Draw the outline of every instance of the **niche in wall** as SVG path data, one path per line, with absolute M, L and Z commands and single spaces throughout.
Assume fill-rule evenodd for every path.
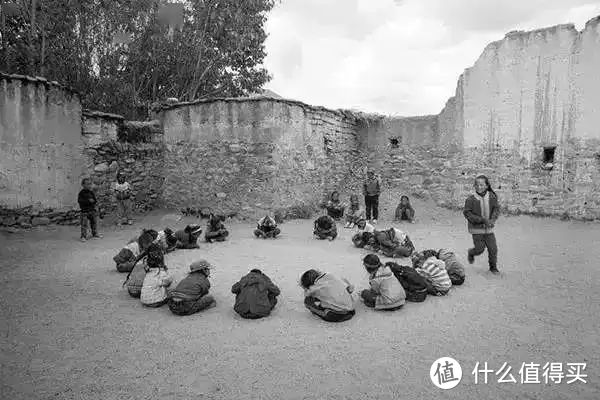
M 399 146 L 401 142 L 401 137 L 390 137 L 389 140 L 391 148 L 399 148 Z
M 555 155 L 556 147 L 558 146 L 544 146 L 543 148 L 542 159 L 542 169 L 548 170 L 552 170 L 554 166 L 555 160 Z

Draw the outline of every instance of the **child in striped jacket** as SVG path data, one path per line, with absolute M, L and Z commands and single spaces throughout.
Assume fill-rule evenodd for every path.
M 426 260 L 423 264 L 416 269 L 417 272 L 426 279 L 428 288 L 428 293 L 433 295 L 442 296 L 448 293 L 452 285 L 451 281 L 447 272 L 446 271 L 444 262 L 432 256 Z

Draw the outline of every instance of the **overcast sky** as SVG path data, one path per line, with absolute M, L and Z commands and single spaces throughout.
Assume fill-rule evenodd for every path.
M 268 55 L 265 63 L 274 78 L 265 86 L 284 97 L 333 108 L 345 108 L 396 115 L 413 115 L 436 114 L 442 109 L 447 99 L 454 94 L 458 77 L 465 68 L 472 66 L 488 43 L 500 39 L 510 30 L 530 30 L 570 22 L 580 31 L 588 20 L 600 14 L 600 0 L 283 0 L 271 13 L 267 25 L 268 38 L 266 44 Z

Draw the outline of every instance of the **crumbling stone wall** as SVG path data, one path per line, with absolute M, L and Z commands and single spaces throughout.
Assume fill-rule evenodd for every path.
M 462 207 L 465 197 L 472 191 L 473 177 L 481 172 L 489 176 L 506 212 L 559 216 L 581 219 L 600 219 L 600 121 L 597 106 L 600 102 L 600 75 L 590 72 L 600 70 L 600 16 L 588 21 L 583 32 L 577 32 L 573 25 L 564 25 L 528 32 L 510 32 L 503 40 L 489 44 L 473 67 L 469 68 L 460 76 L 455 94 L 437 117 L 437 133 L 430 143 L 431 132 L 423 129 L 424 147 L 415 143 L 395 150 L 385 146 L 381 139 L 369 139 L 369 152 L 378 154 L 371 158 L 371 165 L 379 170 L 389 193 L 383 196 L 384 209 L 393 209 L 401 193 L 432 198 L 441 205 L 449 207 Z M 554 157 L 551 164 L 544 163 L 544 156 L 552 152 Z M 373 129 L 368 135 L 381 135 L 381 129 Z
M 244 216 L 257 216 L 265 212 L 304 206 L 314 209 L 328 191 L 339 190 L 345 193 L 356 189 L 356 179 L 361 167 L 357 161 L 358 149 L 357 134 L 362 125 L 360 119 L 350 114 L 306 105 L 302 103 L 277 99 L 258 98 L 254 99 L 224 99 L 175 105 L 165 108 L 161 112 L 166 143 L 164 196 L 164 204 L 169 207 L 211 209 L 226 214 L 238 213 Z
M 296 101 L 267 98 L 222 99 L 165 105 L 156 111 L 154 122 L 129 122 L 116 115 L 87 112 L 82 115 L 78 97 L 57 84 L 38 78 L 0 75 L 0 224 L 25 226 L 54 222 L 77 223 L 77 196 L 82 175 L 92 176 L 102 209 L 110 213 L 115 207 L 110 188 L 118 170 L 124 171 L 137 192 L 135 204 L 138 210 L 161 206 L 213 210 L 224 214 L 256 217 L 268 211 L 293 214 L 292 210 L 315 210 L 326 194 L 338 189 L 345 200 L 352 193 L 359 193 L 367 165 L 375 169 L 383 179 L 383 194 L 380 200 L 384 218 L 390 218 L 401 194 L 433 199 L 442 207 L 460 208 L 471 189 L 475 175 L 488 174 L 506 212 L 600 220 L 600 73 L 600 16 L 589 21 L 580 33 L 571 24 L 529 32 L 510 32 L 503 40 L 488 45 L 476 63 L 459 77 L 456 91 L 439 115 L 401 118 L 359 114 L 310 106 Z
M 0 226 L 17 226 L 23 228 L 54 223 L 75 225 L 79 223 L 78 193 L 81 189 L 81 180 L 85 175 L 93 179 L 101 213 L 110 213 L 117 207 L 112 195 L 111 184 L 115 181 L 117 170 L 122 170 L 133 185 L 136 195 L 134 205 L 137 210 L 146 210 L 155 207 L 159 199 L 163 177 L 162 162 L 164 147 L 160 125 L 157 121 L 144 122 L 124 121 L 122 116 L 97 112 L 82 111 L 78 95 L 70 89 L 45 79 L 13 75 L 0 74 Z
M 124 121 L 123 117 L 117 115 L 95 112 L 85 112 L 83 118 L 83 135 L 85 147 L 84 152 L 88 176 L 92 178 L 98 202 L 104 213 L 113 213 L 116 209 L 116 201 L 114 197 L 112 188 L 118 172 L 123 172 L 127 180 L 132 186 L 135 197 L 133 206 L 135 211 L 147 211 L 157 206 L 162 189 L 164 148 L 162 130 L 158 121 L 141 122 L 135 121 Z

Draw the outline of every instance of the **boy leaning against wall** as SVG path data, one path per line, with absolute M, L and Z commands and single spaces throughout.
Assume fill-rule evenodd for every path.
M 80 214 L 81 236 L 80 241 L 85 242 L 88 238 L 88 225 L 90 229 L 92 237 L 96 238 L 100 238 L 103 236 L 97 232 L 98 217 L 96 206 L 97 202 L 95 194 L 92 189 L 92 182 L 90 178 L 84 178 L 82 181 L 82 189 L 78 195 L 78 203 L 80 207 Z

